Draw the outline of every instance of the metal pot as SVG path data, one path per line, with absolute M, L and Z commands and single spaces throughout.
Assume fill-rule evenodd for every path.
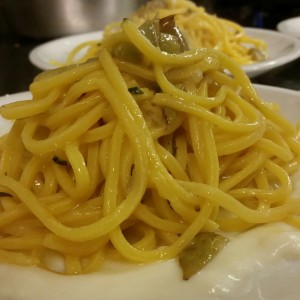
M 6 19 L 8 24 L 11 29 L 20 35 L 36 39 L 43 39 L 56 38 L 62 36 L 87 32 L 89 31 L 100 30 L 108 23 L 121 20 L 125 17 L 129 17 L 133 11 L 140 7 L 147 0 L 1 0 L 2 10 L 3 14 Z

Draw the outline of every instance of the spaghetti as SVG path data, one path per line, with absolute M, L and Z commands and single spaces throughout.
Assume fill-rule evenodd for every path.
M 154 0 L 147 3 L 132 15 L 131 20 L 140 27 L 147 20 L 152 20 L 152 26 L 155 26 L 155 18 L 163 18 L 173 15 L 175 16 L 176 24 L 187 40 L 190 47 L 195 48 L 205 47 L 219 50 L 235 60 L 241 65 L 248 65 L 266 59 L 267 47 L 266 43 L 260 39 L 253 38 L 247 35 L 243 27 L 232 21 L 224 19 L 206 12 L 204 7 L 198 6 L 193 1 L 183 0 L 163 0 Z M 72 49 L 67 58 L 66 64 L 79 63 L 83 62 L 92 57 L 96 56 L 100 46 L 100 37 L 98 41 L 88 41 L 80 44 Z M 116 32 L 120 31 L 120 22 L 115 22 L 108 25 L 104 28 L 103 35 L 105 37 Z
M 104 38 L 97 57 L 87 62 L 41 73 L 30 86 L 33 99 L 2 106 L 0 112 L 3 117 L 14 121 L 11 131 L 1 139 L 0 192 L 0 260 L 23 265 L 35 265 L 51 270 L 68 274 L 89 273 L 99 268 L 105 259 L 118 256 L 134 262 L 150 262 L 177 257 L 199 232 L 241 231 L 265 223 L 283 221 L 299 226 L 300 201 L 291 196 L 292 190 L 290 175 L 298 169 L 300 150 L 298 129 L 283 117 L 275 105 L 265 102 L 257 95 L 248 78 L 238 64 L 220 51 L 206 48 L 184 50 L 176 54 L 168 53 L 153 45 L 134 22 L 127 19 L 122 22 L 122 31 Z M 59 270 L 50 263 L 54 257 L 64 261 L 64 267 Z M 173 38 L 182 46 L 178 35 Z

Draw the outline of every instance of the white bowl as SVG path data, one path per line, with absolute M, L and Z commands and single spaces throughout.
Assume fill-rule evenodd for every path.
M 277 29 L 281 32 L 295 37 L 300 38 L 300 16 L 298 17 L 297 17 L 286 19 L 282 21 L 277 24 Z

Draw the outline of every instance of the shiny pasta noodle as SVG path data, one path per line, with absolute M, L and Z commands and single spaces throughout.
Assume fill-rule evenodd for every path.
M 176 23 L 187 40 L 191 48 L 200 48 L 198 47 L 212 48 L 221 51 L 236 61 L 241 65 L 248 65 L 266 59 L 267 55 L 267 45 L 264 40 L 252 37 L 246 33 L 244 28 L 235 22 L 221 18 L 213 14 L 207 13 L 204 7 L 198 6 L 191 1 L 185 0 L 155 0 L 149 2 L 142 6 L 129 18 L 140 27 L 146 20 L 158 18 L 163 18 L 171 15 L 175 16 Z M 89 41 L 81 43 L 78 46 L 74 47 L 63 64 L 80 63 L 96 55 L 99 49 L 101 43 L 99 34 L 99 41 Z M 120 31 L 120 22 L 114 22 L 104 27 L 103 34 L 104 38 L 116 32 Z M 62 65 L 58 62 L 51 62 L 55 65 Z
M 299 225 L 296 215 L 300 210 L 300 200 L 292 197 L 291 174 L 298 169 L 300 149 L 298 129 L 282 116 L 276 105 L 264 102 L 258 95 L 240 66 L 221 52 L 206 48 L 193 49 L 177 54 L 169 54 L 152 45 L 134 22 L 127 19 L 122 22 L 122 32 L 107 36 L 104 40 L 97 56 L 87 62 L 41 73 L 30 86 L 33 99 L 2 106 L 0 112 L 3 117 L 14 121 L 12 129 L 1 139 L 0 200 L 0 260 L 23 265 L 35 265 L 58 272 L 69 274 L 87 273 L 99 269 L 105 259 L 116 255 L 130 261 L 142 263 L 174 258 L 188 245 L 199 232 L 243 231 L 264 223 L 283 221 Z M 116 56 L 114 50 L 119 45 L 129 45 L 136 51 L 138 62 L 127 61 Z M 64 268 L 58 269 L 50 262 L 58 258 L 64 262 Z

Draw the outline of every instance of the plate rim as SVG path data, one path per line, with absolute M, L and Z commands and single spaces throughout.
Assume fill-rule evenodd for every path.
M 95 36 L 99 35 L 99 40 L 104 32 L 102 30 L 94 31 L 78 34 L 68 35 L 53 39 L 36 46 L 32 49 L 30 51 L 28 55 L 29 61 L 35 66 L 42 70 L 48 70 L 56 68 L 54 67 L 56 66 L 52 66 L 48 63 L 42 60 L 36 59 L 39 55 L 39 53 L 48 47 L 54 46 L 60 43 L 66 42 L 71 40 L 72 41 L 76 39 L 83 38 L 83 39 L 88 36 Z

